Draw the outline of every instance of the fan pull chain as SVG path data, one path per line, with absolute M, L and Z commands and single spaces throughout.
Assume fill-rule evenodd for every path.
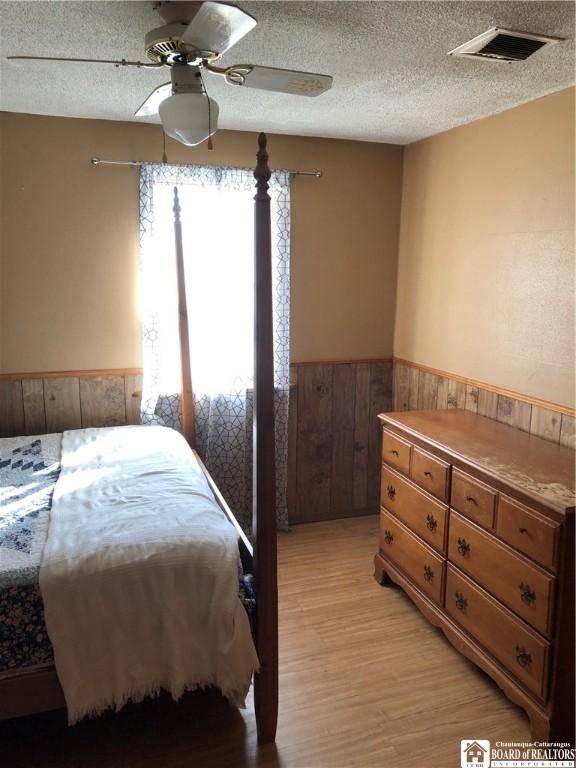
M 208 132 L 209 134 L 207 144 L 207 149 L 212 152 L 213 148 L 212 136 L 211 127 L 211 105 L 209 96 L 206 89 L 201 71 L 199 69 L 200 78 L 204 94 L 205 94 L 207 99 L 208 113 Z
M 162 162 L 163 164 L 167 164 L 166 142 L 166 135 L 163 129 L 162 128 L 163 144 L 163 149 Z

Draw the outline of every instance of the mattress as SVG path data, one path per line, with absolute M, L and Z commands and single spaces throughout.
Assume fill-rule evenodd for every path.
M 53 650 L 44 624 L 44 608 L 38 582 L 43 547 L 47 537 L 50 511 L 54 488 L 60 473 L 61 434 L 8 438 L 0 439 L 0 678 L 53 665 Z M 239 570 L 239 595 L 252 624 L 255 610 L 255 595 L 251 576 Z

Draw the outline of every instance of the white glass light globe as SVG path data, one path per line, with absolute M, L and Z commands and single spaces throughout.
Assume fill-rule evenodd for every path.
M 192 146 L 200 144 L 216 131 L 219 111 L 218 104 L 212 99 L 208 99 L 205 94 L 197 93 L 176 93 L 162 101 L 158 110 L 165 133 L 185 145 Z M 210 131 L 208 127 L 208 100 L 210 104 Z

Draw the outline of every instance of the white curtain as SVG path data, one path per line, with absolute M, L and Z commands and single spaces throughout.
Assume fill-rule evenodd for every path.
M 188 307 L 192 377 L 196 410 L 196 447 L 235 515 L 246 530 L 250 528 L 252 509 L 252 426 L 254 267 L 254 176 L 247 169 L 147 164 L 140 168 L 140 223 L 143 365 L 142 423 L 167 425 L 180 430 L 180 370 L 173 216 L 173 190 L 176 185 L 180 202 Z M 290 207 L 290 173 L 276 170 L 270 182 L 272 233 L 274 324 L 277 503 L 278 527 L 287 528 L 286 492 L 289 382 L 289 299 Z

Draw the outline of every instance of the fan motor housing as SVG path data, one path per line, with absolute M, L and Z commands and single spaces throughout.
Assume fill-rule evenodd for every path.
M 145 37 L 145 53 L 148 58 L 156 63 L 164 61 L 175 55 L 184 54 L 185 50 L 181 43 L 181 36 L 187 25 L 184 23 L 177 22 L 156 28 L 147 33 Z
M 203 60 L 213 61 L 219 57 L 216 52 L 204 50 L 194 50 L 188 45 L 182 42 L 182 35 L 188 25 L 182 22 L 175 22 L 153 29 L 145 35 L 145 55 L 155 63 L 177 64 L 188 63 L 196 64 Z

